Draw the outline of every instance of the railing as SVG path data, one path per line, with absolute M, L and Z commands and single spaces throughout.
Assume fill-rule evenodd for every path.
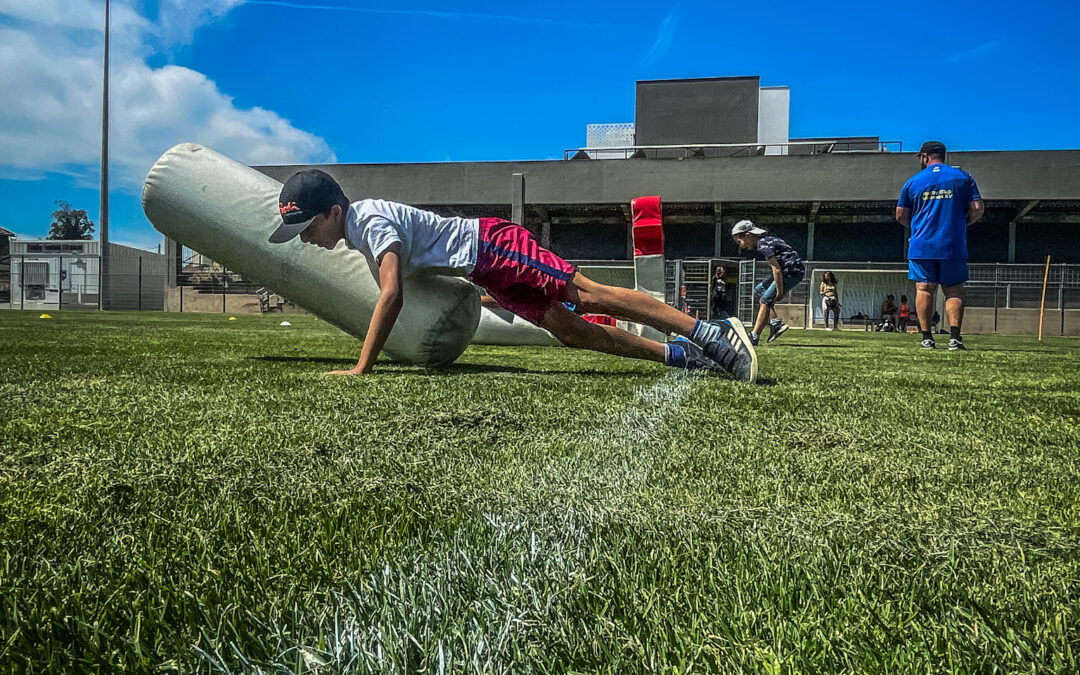
M 564 150 L 564 160 L 579 159 L 685 158 L 706 157 L 726 157 L 780 155 L 806 155 L 848 153 L 898 153 L 903 151 L 901 141 L 837 140 L 798 141 L 783 143 L 736 143 L 714 144 L 646 145 L 606 147 L 583 147 Z

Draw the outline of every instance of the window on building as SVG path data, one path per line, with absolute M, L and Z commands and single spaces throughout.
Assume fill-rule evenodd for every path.
M 23 286 L 46 286 L 48 281 L 49 266 L 47 262 L 28 262 L 24 264 L 23 271 L 24 277 Z

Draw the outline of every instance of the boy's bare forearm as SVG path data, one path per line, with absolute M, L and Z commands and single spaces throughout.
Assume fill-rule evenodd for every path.
M 367 334 L 364 341 L 360 359 L 353 370 L 358 373 L 370 373 L 394 325 L 399 314 L 403 303 L 400 293 L 388 298 L 384 293 L 380 298 L 374 310 Z

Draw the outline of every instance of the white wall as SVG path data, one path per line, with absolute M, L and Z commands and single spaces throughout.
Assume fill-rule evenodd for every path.
M 789 143 L 789 126 L 790 88 L 786 87 L 759 87 L 758 144 Z M 786 147 L 771 147 L 766 149 L 766 155 L 784 155 L 788 154 Z

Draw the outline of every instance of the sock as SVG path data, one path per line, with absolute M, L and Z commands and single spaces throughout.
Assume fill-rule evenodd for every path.
M 778 327 L 783 325 L 783 321 L 779 318 L 775 318 L 770 321 L 770 326 L 774 326 Z
M 756 333 L 752 332 L 748 335 L 751 340 L 752 341 L 756 341 L 759 339 L 759 335 Z
M 955 326 L 950 326 L 950 338 L 958 340 L 961 339 L 960 332 L 960 328 Z
M 665 343 L 665 365 L 669 366 L 682 368 L 686 367 L 687 357 L 685 348 L 680 345 L 672 343 Z
M 922 331 L 922 336 L 923 340 L 933 340 L 932 332 L 925 330 Z

